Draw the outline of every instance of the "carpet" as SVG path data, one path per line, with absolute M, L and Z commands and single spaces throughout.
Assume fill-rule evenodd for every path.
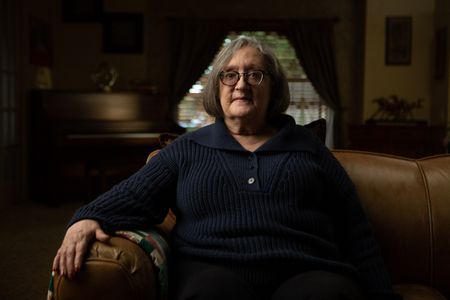
M 64 236 L 66 224 L 74 212 L 83 203 L 71 203 L 63 204 L 57 207 L 50 207 L 34 203 L 14 205 L 0 211 L 0 232 L 2 239 L 0 243 L 0 299 L 11 300 L 27 300 L 46 299 L 47 291 L 53 258 Z

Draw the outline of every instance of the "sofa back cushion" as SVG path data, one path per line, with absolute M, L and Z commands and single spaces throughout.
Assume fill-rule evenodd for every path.
M 340 150 L 333 153 L 346 170 L 354 183 L 360 198 L 370 221 L 379 244 L 388 269 L 394 283 L 416 283 L 431 284 L 432 244 L 430 217 L 430 206 L 426 187 L 423 179 L 423 175 L 415 160 L 403 159 L 390 156 L 351 151 Z
M 450 299 L 450 155 L 441 155 L 415 160 L 381 154 L 344 150 L 333 150 L 334 154 L 346 170 L 353 181 L 380 245 L 381 251 L 394 283 L 400 284 L 405 283 L 424 284 L 434 287 Z
M 427 185 L 427 192 L 430 200 L 429 202 L 430 218 L 432 241 L 432 248 L 431 257 L 434 263 L 431 270 L 433 285 L 439 290 L 448 298 L 450 298 L 450 155 L 445 156 L 439 156 L 431 157 L 419 160 L 418 164 L 424 175 L 424 179 Z

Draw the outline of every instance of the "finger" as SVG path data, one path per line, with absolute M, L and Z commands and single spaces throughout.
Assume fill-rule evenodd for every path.
M 58 251 L 53 261 L 52 267 L 52 271 L 56 271 L 55 272 L 59 273 L 59 266 L 60 260 L 59 253 Z
M 109 240 L 110 236 L 105 233 L 102 229 L 97 229 L 95 232 L 95 238 L 100 241 L 105 242 L 107 242 Z
M 76 273 L 80 271 L 82 266 L 82 264 L 84 260 L 84 253 L 81 251 L 77 251 L 75 255 L 74 266 L 74 272 Z
M 59 262 L 60 274 L 61 276 L 65 276 L 67 274 L 66 270 L 65 259 L 65 255 L 62 253 L 60 252 L 62 251 L 60 248 L 59 253 L 60 253 L 59 256 Z
M 66 273 L 68 277 L 69 278 L 73 278 L 75 272 L 75 268 L 74 263 L 75 265 L 76 248 L 76 244 L 70 244 L 67 248 L 65 252 L 65 259 Z
M 78 272 L 81 268 L 82 264 L 84 260 L 85 252 L 86 254 L 87 250 L 89 244 L 87 240 L 82 240 L 77 244 L 75 249 L 74 264 L 74 272 Z

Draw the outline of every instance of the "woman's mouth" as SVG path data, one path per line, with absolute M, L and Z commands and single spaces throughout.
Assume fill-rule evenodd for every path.
M 232 102 L 237 101 L 251 101 L 251 99 L 252 98 L 243 96 L 241 97 L 236 97 L 232 99 Z

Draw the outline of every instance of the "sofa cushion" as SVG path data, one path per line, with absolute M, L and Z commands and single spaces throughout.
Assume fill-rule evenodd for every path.
M 429 205 L 427 197 L 427 191 L 423 180 L 423 176 L 414 160 L 380 154 L 341 150 L 334 150 L 333 153 L 346 170 L 354 184 L 381 248 L 381 252 L 394 283 L 430 283 L 430 270 L 433 262 L 431 256 L 432 238 L 430 234 Z
M 417 161 L 419 167 L 424 176 L 427 189 L 427 194 L 429 201 L 429 206 L 431 233 L 433 240 L 431 254 L 433 261 L 433 267 L 430 271 L 432 272 L 433 283 L 436 288 L 444 294 L 450 297 L 450 240 L 449 236 L 450 206 L 450 155 L 443 155 L 424 158 Z
M 421 285 L 415 284 L 400 284 L 398 285 L 394 285 L 393 288 L 395 292 L 403 296 L 403 300 L 447 300 L 443 295 L 433 288 Z

